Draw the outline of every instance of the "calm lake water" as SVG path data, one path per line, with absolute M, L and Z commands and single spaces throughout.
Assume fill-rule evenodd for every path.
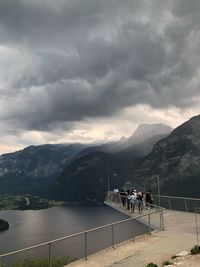
M 8 221 L 10 225 L 9 230 L 0 233 L 0 254 L 27 247 L 58 238 L 70 234 L 79 232 L 128 218 L 127 216 L 107 206 L 94 207 L 88 206 L 80 207 L 82 206 L 66 206 L 64 207 L 53 207 L 48 209 L 35 211 L 31 210 L 21 211 L 16 211 L 10 210 L 4 211 L 0 211 L 0 218 Z M 100 233 L 96 233 L 88 237 L 88 246 L 89 253 L 92 253 L 111 243 L 111 230 L 110 228 Z M 84 256 L 84 251 L 83 246 L 79 249 L 77 249 L 77 243 L 73 240 L 69 246 L 75 257 L 80 257 Z M 134 234 L 140 234 L 145 231 L 145 227 L 139 223 L 136 222 L 134 229 Z M 126 235 L 120 225 L 115 229 L 119 234 L 118 238 L 121 242 Z M 125 228 L 130 232 L 132 226 L 124 225 Z M 84 244 L 84 235 L 81 239 L 76 241 Z M 67 247 L 66 243 L 63 247 Z M 58 251 L 62 251 L 59 247 Z M 99 242 L 96 242 L 97 238 Z

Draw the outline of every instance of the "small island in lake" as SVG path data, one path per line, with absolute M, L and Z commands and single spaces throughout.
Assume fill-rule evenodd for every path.
M 0 231 L 3 231 L 9 229 L 9 223 L 8 222 L 1 219 L 0 220 Z

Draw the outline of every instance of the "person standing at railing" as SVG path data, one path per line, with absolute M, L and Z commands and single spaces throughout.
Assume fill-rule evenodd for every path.
M 150 209 L 150 205 L 149 205 L 151 201 L 151 197 L 150 192 L 148 189 L 145 194 L 145 197 L 146 205 L 148 208 L 149 209 Z
M 119 190 L 116 188 L 114 188 L 113 193 L 114 194 L 112 194 L 114 198 L 113 201 L 114 202 L 118 203 L 120 199 L 119 198 Z
M 122 189 L 120 192 L 121 200 L 123 207 L 126 205 L 126 195 L 127 197 L 126 191 L 125 193 Z
M 115 193 L 119 193 L 119 192 L 118 188 L 114 188 L 113 192 Z
M 127 202 L 127 210 L 130 210 L 130 203 L 131 197 L 130 192 L 131 191 L 127 190 L 127 200 L 126 198 Z
M 151 190 L 147 190 L 149 191 L 146 191 L 145 198 L 148 209 L 150 209 L 151 208 L 152 210 L 153 206 L 153 198 L 151 194 Z
M 136 201 L 136 196 L 135 192 L 132 192 L 130 198 L 131 212 L 135 213 L 134 212 Z
M 141 213 L 143 208 L 142 206 L 143 202 L 142 200 L 143 196 L 142 197 L 142 192 L 138 192 L 137 197 L 138 202 L 137 200 L 138 208 L 139 213 Z

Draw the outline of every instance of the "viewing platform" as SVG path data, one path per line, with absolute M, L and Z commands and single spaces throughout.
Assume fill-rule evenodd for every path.
M 133 240 L 126 241 L 115 246 L 115 249 L 111 248 L 107 248 L 89 256 L 87 262 L 83 259 L 77 261 L 69 265 L 69 267 L 113 267 L 144 267 L 151 262 L 156 263 L 160 267 L 164 261 L 171 261 L 172 256 L 185 251 L 189 252 L 191 248 L 197 245 L 199 228 L 198 223 L 200 224 L 199 212 L 195 217 L 195 212 L 189 212 L 164 209 L 164 231 L 156 230 L 151 231 L 151 234 L 148 234 L 135 238 L 134 243 Z M 179 258 L 179 263 L 177 260 L 177 265 L 184 267 L 200 267 L 200 254 L 194 257 L 190 256 Z M 125 213 L 131 217 L 137 218 L 141 214 L 137 211 L 132 213 L 124 208 L 118 200 L 116 201 L 106 201 L 105 203 L 121 212 Z M 200 199 L 190 199 L 182 198 L 184 208 L 186 200 L 193 202 L 197 203 L 191 206 L 200 206 Z M 148 208 L 143 210 L 143 215 L 148 214 L 149 210 Z M 187 205 L 187 209 L 192 208 L 188 201 Z M 181 201 L 179 197 L 177 201 Z M 169 201 L 167 201 L 168 205 Z
M 118 194 L 109 191 L 105 203 L 115 209 L 128 215 L 126 219 L 94 228 L 81 232 L 62 237 L 19 250 L 0 255 L 0 262 L 8 267 L 13 266 L 14 260 L 25 260 L 30 257 L 37 258 L 42 258 L 46 257 L 48 261 L 48 267 L 52 267 L 54 257 L 61 257 L 65 256 L 78 259 L 66 266 L 73 267 L 135 267 L 146 267 L 148 263 L 152 262 L 160 267 L 163 266 L 164 261 L 172 261 L 171 257 L 181 252 L 188 253 L 195 245 L 199 246 L 200 220 L 200 199 L 165 196 L 161 195 L 153 196 L 154 204 L 136 200 L 136 201 L 129 202 L 128 198 L 124 199 Z M 200 254 L 194 257 L 190 255 L 183 257 L 179 257 L 175 260 L 177 264 L 183 267 L 200 267 Z

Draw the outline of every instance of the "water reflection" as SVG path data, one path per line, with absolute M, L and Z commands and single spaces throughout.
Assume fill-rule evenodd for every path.
M 9 222 L 10 226 L 9 230 L 4 232 L 0 233 L 0 253 L 3 253 L 23 248 L 54 239 L 70 234 L 90 229 L 95 227 L 114 222 L 127 218 L 126 216 L 106 206 L 98 207 L 55 207 L 44 210 L 32 211 L 34 210 L 20 211 L 0 211 L 0 217 Z

